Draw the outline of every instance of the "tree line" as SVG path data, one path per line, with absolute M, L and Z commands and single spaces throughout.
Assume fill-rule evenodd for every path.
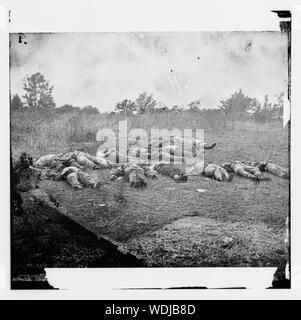
M 61 115 L 69 113 L 88 114 L 100 114 L 99 108 L 89 105 L 81 108 L 68 104 L 57 107 L 54 101 L 53 94 L 53 87 L 45 78 L 40 72 L 25 78 L 23 89 L 25 92 L 21 99 L 17 93 L 11 97 L 11 111 L 21 110 L 25 110 L 49 114 L 49 113 Z M 277 103 L 270 103 L 268 95 L 265 96 L 263 105 L 256 98 L 252 98 L 243 93 L 241 88 L 227 99 L 221 101 L 217 109 L 224 113 L 227 118 L 233 121 L 240 120 L 253 119 L 258 122 L 262 122 L 274 119 L 281 118 L 283 112 L 284 96 L 283 92 L 277 98 Z M 111 113 L 129 116 L 147 113 L 170 111 L 175 112 L 180 112 L 185 110 L 184 106 L 175 105 L 170 108 L 156 101 L 151 93 L 143 92 L 134 100 L 125 99 L 115 104 L 115 109 Z M 193 111 L 200 111 L 206 108 L 201 99 L 197 99 L 188 104 L 188 110 Z

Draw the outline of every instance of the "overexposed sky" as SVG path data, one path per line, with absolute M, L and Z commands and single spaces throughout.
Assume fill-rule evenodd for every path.
M 266 93 L 273 100 L 275 96 L 287 91 L 287 37 L 279 32 L 248 32 L 170 32 L 104 33 L 79 33 L 27 34 L 20 45 L 18 34 L 11 34 L 11 93 L 23 95 L 23 78 L 40 71 L 54 87 L 53 95 L 57 106 L 68 104 L 79 106 L 93 105 L 103 111 L 112 111 L 117 102 L 124 99 L 134 99 L 141 93 L 146 91 L 153 94 L 156 100 L 170 107 L 174 105 L 185 105 L 196 99 L 201 99 L 204 108 L 213 108 L 218 106 L 220 101 L 228 97 L 240 88 L 248 95 L 262 101 Z

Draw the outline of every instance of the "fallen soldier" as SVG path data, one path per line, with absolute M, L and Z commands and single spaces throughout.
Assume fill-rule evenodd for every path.
M 232 172 L 228 172 L 226 169 L 221 166 L 217 165 L 213 163 L 205 163 L 202 175 L 209 178 L 212 178 L 218 181 L 228 181 L 228 182 L 232 181 L 233 177 L 233 173 Z
M 87 167 L 91 169 L 95 169 L 104 168 L 108 167 L 108 162 L 102 157 L 96 157 L 84 152 L 75 150 L 75 151 L 66 154 L 62 157 L 57 158 L 63 162 L 77 162 L 80 166 Z
M 56 155 L 54 154 L 46 155 L 41 157 L 36 161 L 34 165 L 38 167 L 47 167 L 56 168 L 60 164 L 67 168 L 69 166 L 81 168 L 86 167 L 92 169 L 97 169 L 106 168 L 109 166 L 108 162 L 105 158 L 100 156 L 96 157 L 84 152 L 75 150 L 75 151 L 64 154 L 60 154 Z
M 149 167 L 150 172 L 156 172 L 174 179 L 175 181 L 180 182 L 187 182 L 188 178 L 184 171 L 181 167 L 176 165 L 177 164 L 161 161 L 159 162 L 154 164 Z
M 139 139 L 127 142 L 127 149 L 122 152 L 120 150 L 113 148 L 109 149 L 108 145 L 104 143 L 100 144 L 97 150 L 96 156 L 106 160 L 109 166 L 113 166 L 117 163 L 122 164 L 130 162 L 131 163 L 136 163 L 139 165 L 145 165 L 150 164 L 151 161 L 166 161 L 181 163 L 185 162 L 185 158 L 196 157 L 196 148 L 212 149 L 217 145 L 215 143 L 208 145 L 200 140 L 177 137 L 170 138 L 169 137 L 159 141 L 155 140 L 145 146 L 141 144 Z M 184 142 L 186 143 L 186 149 L 181 150 Z
M 228 172 L 233 173 L 242 177 L 258 182 L 265 180 L 270 180 L 270 178 L 263 175 L 261 171 L 255 166 L 247 165 L 240 161 L 236 160 L 230 163 L 224 163 L 223 166 Z
M 285 179 L 289 179 L 289 175 L 290 177 L 288 170 L 274 163 L 270 162 L 260 162 L 252 161 L 254 162 L 250 162 L 249 165 L 257 167 L 260 171 L 265 172 L 267 172 L 277 176 Z
M 110 175 L 110 180 L 115 180 L 120 177 L 124 177 L 127 182 L 129 182 L 131 187 L 135 187 L 136 189 L 140 188 L 144 189 L 143 188 L 147 186 L 145 175 L 148 171 L 148 170 L 145 171 L 144 169 L 135 163 L 128 163 L 122 165 L 117 168 L 111 170 Z
M 89 188 L 98 189 L 101 184 L 101 181 L 96 179 L 87 173 L 78 168 L 78 167 L 71 166 L 65 168 L 53 178 L 57 181 L 62 180 L 66 180 L 71 186 L 77 190 L 82 189 L 85 187 Z
M 46 166 L 53 167 L 57 166 L 57 163 L 59 163 L 58 156 L 54 154 L 50 154 L 40 157 L 39 159 L 34 162 L 34 166 L 39 167 L 44 167 Z
M 213 144 L 209 145 L 208 144 L 196 139 L 190 139 L 179 137 L 174 137 L 163 142 L 164 141 L 152 141 L 148 146 L 148 153 L 149 155 L 153 154 L 154 150 L 156 151 L 154 152 L 164 153 L 164 152 L 168 153 L 172 156 L 175 156 L 177 153 L 177 156 L 182 156 L 184 159 L 188 150 L 188 154 L 193 156 L 191 157 L 196 157 L 196 151 L 198 147 L 201 151 L 201 146 L 205 150 L 209 150 L 213 149 L 216 145 L 216 143 L 211 143 Z M 182 153 L 181 155 L 177 150 L 182 150 Z M 183 151 L 182 146 L 184 146 Z
M 153 178 L 157 178 L 158 173 L 171 178 L 178 182 L 187 182 L 189 175 L 195 175 L 199 176 L 202 175 L 206 177 L 212 178 L 218 181 L 228 181 L 230 182 L 233 178 L 233 173 L 229 173 L 226 169 L 220 166 L 213 163 L 206 163 L 202 166 L 201 170 L 197 170 L 197 174 L 190 174 L 185 172 L 181 166 L 177 164 L 161 161 L 150 166 L 140 165 L 134 163 L 130 163 L 111 170 L 110 177 L 111 180 L 115 180 L 119 177 L 126 176 L 126 171 L 130 172 L 129 178 L 126 179 L 130 182 L 132 186 L 146 186 L 146 183 L 144 177 L 145 176 Z M 139 181 L 138 176 L 140 177 L 140 184 Z

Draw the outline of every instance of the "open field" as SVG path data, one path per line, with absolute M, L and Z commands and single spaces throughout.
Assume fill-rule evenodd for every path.
M 187 183 L 178 183 L 166 177 L 160 176 L 158 180 L 148 179 L 148 186 L 143 190 L 132 189 L 126 181 L 109 181 L 109 170 L 88 171 L 102 180 L 103 184 L 99 190 L 75 190 L 65 183 L 46 180 L 41 180 L 40 189 L 48 193 L 58 203 L 58 209 L 99 236 L 108 239 L 139 258 L 149 266 L 186 266 L 277 266 L 288 258 L 284 243 L 285 221 L 289 211 L 289 181 L 273 176 L 270 181 L 264 181 L 259 184 L 237 177 L 231 182 L 222 183 L 202 177 L 190 177 Z M 288 129 L 282 129 L 282 122 L 272 122 L 261 124 L 246 122 L 235 123 L 230 125 L 213 116 L 203 119 L 194 115 L 178 114 L 130 119 L 130 127 L 161 128 L 168 124 L 167 128 L 205 128 L 205 141 L 209 143 L 216 142 L 217 146 L 205 153 L 205 161 L 211 161 L 219 164 L 236 159 L 244 161 L 258 161 L 271 160 L 280 165 L 288 168 Z M 48 125 L 43 124 L 43 134 L 39 126 L 33 127 L 27 125 L 27 131 L 21 130 L 17 118 L 12 117 L 12 154 L 15 159 L 23 150 L 36 157 L 52 152 L 65 152 L 73 142 L 94 141 L 96 128 L 109 127 L 116 129 L 118 119 L 105 120 L 97 125 L 97 119 L 75 122 L 72 118 L 49 121 Z M 204 189 L 201 193 L 196 189 Z

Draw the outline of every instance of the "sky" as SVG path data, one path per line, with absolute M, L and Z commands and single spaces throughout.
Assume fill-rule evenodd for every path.
M 260 32 L 245 32 L 167 32 L 63 33 L 26 33 L 19 44 L 19 34 L 10 34 L 10 52 L 11 66 L 10 71 L 11 93 L 23 95 L 23 82 L 25 77 L 37 72 L 41 72 L 54 88 L 53 95 L 57 106 L 68 104 L 81 107 L 91 105 L 104 112 L 113 110 L 116 103 L 124 99 L 135 100 L 140 93 L 147 92 L 152 93 L 157 101 L 169 107 L 176 105 L 185 106 L 194 100 L 201 99 L 202 108 L 217 108 L 221 102 L 241 88 L 249 97 L 255 97 L 262 102 L 266 93 L 273 102 L 276 96 L 287 90 L 287 37 L 278 31 Z

